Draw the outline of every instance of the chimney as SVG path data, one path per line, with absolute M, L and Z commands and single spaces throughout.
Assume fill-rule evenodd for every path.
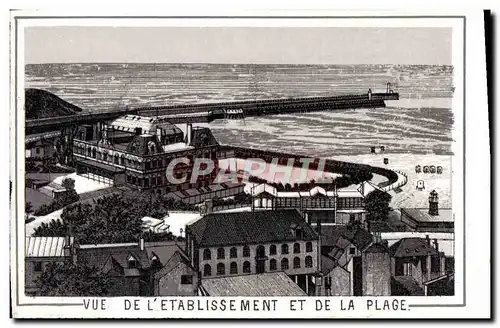
M 102 138 L 103 140 L 107 140 L 108 138 L 108 127 L 106 123 L 103 123 L 102 126 Z
M 161 144 L 162 142 L 162 129 L 159 127 L 157 127 L 156 131 L 156 135 L 158 139 L 160 142 Z
M 368 91 L 368 100 L 372 100 L 372 91 L 370 88 Z
M 145 250 L 144 249 L 144 238 L 141 237 L 139 241 L 139 246 L 141 251 Z
M 434 190 L 432 190 L 429 197 L 429 215 L 434 216 L 438 216 L 439 214 L 439 212 L 438 207 L 439 209 L 438 203 L 439 201 L 437 192 Z
M 186 130 L 186 143 L 187 145 L 191 145 L 192 139 L 192 125 L 191 123 L 187 123 Z
M 437 252 L 439 253 L 439 245 L 437 239 L 434 239 L 433 241 L 433 245 Z
M 431 246 L 429 245 L 431 244 L 430 241 L 429 235 L 425 235 L 427 236 L 425 237 L 427 245 Z

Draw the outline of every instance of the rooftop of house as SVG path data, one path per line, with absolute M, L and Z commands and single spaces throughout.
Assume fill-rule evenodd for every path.
M 25 258 L 51 257 L 64 257 L 64 246 L 66 245 L 66 241 L 65 237 L 34 237 L 30 236 L 25 239 Z
M 88 266 L 93 267 L 106 273 L 110 271 L 118 272 L 122 275 L 129 276 L 134 276 L 138 275 L 138 269 L 149 269 L 150 263 L 146 249 L 141 250 L 138 244 L 117 244 L 95 245 L 81 245 L 77 250 L 77 256 L 78 262 L 84 263 Z M 134 267 L 130 266 L 130 261 L 134 261 Z
M 398 257 L 412 257 L 417 256 L 438 255 L 436 249 L 429 245 L 425 238 L 403 238 L 398 241 L 389 247 L 392 256 L 397 258 Z
M 272 273 L 264 273 L 256 275 L 246 275 L 205 279 L 202 280 L 202 288 L 207 295 L 217 297 L 230 296 L 265 297 L 294 296 L 307 296 L 305 292 L 296 284 L 283 272 L 276 272 Z
M 329 256 L 323 255 L 321 255 L 321 271 L 323 274 L 327 274 L 332 271 L 335 267 L 339 266 L 339 264 L 337 260 Z
M 361 250 L 365 247 L 371 242 L 373 238 L 370 232 L 366 230 L 361 227 L 350 227 L 346 225 L 335 225 L 333 226 L 323 226 L 321 229 L 321 242 L 322 246 L 334 246 L 344 248 L 348 245 L 343 239 L 348 241 Z
M 286 198 L 315 197 L 314 196 L 338 197 L 342 198 L 351 197 L 365 197 L 375 190 L 381 190 L 379 187 L 369 181 L 366 181 L 359 184 L 353 185 L 343 188 L 335 190 L 326 190 L 320 186 L 316 186 L 307 191 L 279 191 L 274 187 L 267 184 L 260 184 L 251 189 L 251 193 L 255 196 L 266 193 L 275 197 Z
M 300 239 L 296 235 L 294 229 L 300 228 L 303 240 L 313 240 L 317 239 L 317 234 L 303 219 L 297 210 L 288 210 L 244 212 L 235 212 L 213 213 L 206 215 L 194 223 L 188 226 L 195 237 L 197 242 L 200 247 L 210 247 L 243 244 L 255 244 L 271 242 L 275 242 L 294 241 Z
M 453 212 L 452 209 L 444 208 L 439 208 L 438 215 L 434 216 L 429 214 L 429 208 L 401 208 L 401 213 L 410 216 L 414 220 L 418 222 L 454 222 Z
M 166 119 L 159 117 L 149 117 L 134 115 L 125 115 L 116 119 L 110 123 L 110 127 L 114 130 L 127 132 L 134 133 L 136 130 L 136 128 L 140 128 L 143 134 L 149 134 L 156 135 L 158 127 L 162 129 L 162 134 L 167 136 L 172 135 L 182 134 L 183 133 L 181 129 L 175 125 L 170 123 Z

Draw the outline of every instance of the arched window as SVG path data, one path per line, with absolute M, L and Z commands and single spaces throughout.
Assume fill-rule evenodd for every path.
M 311 268 L 313 265 L 313 260 L 311 256 L 306 256 L 305 261 L 305 267 L 307 268 Z M 300 263 L 299 264 L 300 266 Z
M 250 257 L 250 250 L 249 246 L 245 245 L 243 249 L 243 257 Z
M 237 264 L 236 262 L 231 262 L 230 267 L 230 274 L 236 274 L 238 273 L 238 269 Z
M 266 254 L 265 256 L 265 247 L 262 245 L 261 245 L 257 247 L 256 252 L 256 256 L 259 258 L 265 258 Z
M 249 261 L 245 261 L 243 264 L 243 273 L 250 273 L 251 271 L 250 267 L 250 263 Z
M 96 148 L 93 148 L 92 151 L 92 157 L 95 158 L 96 158 Z
M 204 271 L 203 269 L 204 275 L 205 276 L 211 276 L 211 266 L 209 264 L 205 264 L 204 267 Z
M 225 252 L 224 248 L 218 248 L 217 251 L 217 259 L 224 259 L 225 257 Z
M 276 249 L 276 245 L 271 245 L 270 248 L 270 255 L 276 255 L 277 251 Z
M 203 260 L 211 260 L 211 253 L 210 249 L 205 249 L 203 253 Z
M 152 141 L 151 140 L 148 144 L 148 150 L 149 154 L 154 154 L 156 151 L 156 147 L 154 142 Z
M 312 242 L 307 242 L 306 245 L 306 252 L 312 252 L 313 250 L 312 246 Z
M 283 254 L 287 254 L 289 253 L 288 246 L 287 244 L 283 244 L 281 247 L 281 253 Z
M 225 275 L 225 267 L 224 263 L 218 263 L 217 266 L 217 275 Z
M 125 164 L 125 156 L 122 154 L 120 157 L 120 165 L 124 166 Z
M 299 257 L 295 257 L 293 261 L 293 268 L 295 269 L 300 268 L 301 264 L 300 262 L 300 258 Z
M 107 152 L 103 152 L 103 161 L 107 161 L 108 160 L 108 156 Z
M 114 156 L 114 162 L 115 164 L 119 164 L 119 156 L 120 155 L 116 154 Z
M 277 268 L 277 263 L 275 259 L 271 259 L 270 262 L 270 271 L 275 271 Z
M 230 250 L 230 258 L 237 258 L 237 249 L 236 247 L 232 247 Z
M 281 260 L 281 269 L 284 270 L 288 270 L 289 268 L 289 262 L 287 258 L 285 258 Z
M 293 251 L 295 255 L 296 254 L 300 253 L 300 245 L 299 243 L 295 243 L 293 247 Z
M 90 147 L 88 147 L 87 150 L 87 156 L 91 157 L 91 153 L 92 151 Z

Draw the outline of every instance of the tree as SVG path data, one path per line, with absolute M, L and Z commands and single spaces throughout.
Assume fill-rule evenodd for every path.
M 367 212 L 367 219 L 370 221 L 383 221 L 387 220 L 389 212 L 392 210 L 390 204 L 392 197 L 391 195 L 383 191 L 375 190 L 366 197 L 365 202 L 365 209 Z
M 70 260 L 62 262 L 52 262 L 47 265 L 46 269 L 36 281 L 38 289 L 37 294 L 40 296 L 106 296 L 109 292 L 111 285 L 111 280 L 95 268 L 91 268 L 83 264 L 75 264 Z
M 71 178 L 64 178 L 62 181 L 61 185 L 68 191 L 75 190 L 75 180 Z
M 25 212 L 27 217 L 29 217 L 30 214 L 33 213 L 34 210 L 32 205 L 31 202 L 26 202 L 25 207 Z

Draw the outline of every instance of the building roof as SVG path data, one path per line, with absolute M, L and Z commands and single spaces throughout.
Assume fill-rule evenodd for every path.
M 141 250 L 137 244 L 108 244 L 106 245 L 81 245 L 85 247 L 81 247 L 77 248 L 77 260 L 91 267 L 95 266 L 97 269 L 101 270 L 111 261 L 115 267 L 122 267 L 124 275 L 135 275 L 135 272 L 130 272 L 126 271 L 128 268 L 128 261 L 132 256 L 136 261 L 138 268 L 148 268 L 150 265 L 149 259 L 146 250 Z
M 163 266 L 160 270 L 155 273 L 155 278 L 158 279 L 160 278 L 175 268 L 180 264 L 184 264 L 188 267 L 194 270 L 191 265 L 190 261 L 187 257 L 182 251 L 178 250 L 177 249 L 174 253 Z
M 255 297 L 302 296 L 307 296 L 305 292 L 296 284 L 283 272 L 276 272 L 274 273 L 265 273 L 253 275 L 248 275 L 234 276 L 218 278 L 202 279 L 202 286 L 209 296 L 224 297 L 222 296 Z
M 329 256 L 323 255 L 321 255 L 321 271 L 323 274 L 327 274 L 333 270 L 333 269 L 339 265 L 338 261 L 334 259 Z
M 326 190 L 320 186 L 316 186 L 307 191 L 277 191 L 277 189 L 267 184 L 260 184 L 252 188 L 251 189 L 251 193 L 255 196 L 259 195 L 263 193 L 267 193 L 275 197 L 286 198 L 312 197 L 317 195 L 321 195 L 329 197 L 335 197 L 335 196 L 343 198 L 348 197 L 365 197 L 375 190 L 383 191 L 382 189 L 369 181 L 367 181 L 336 190 Z
M 186 243 L 174 241 L 164 241 L 160 242 L 145 242 L 145 249 L 148 255 L 150 262 L 155 254 L 162 265 L 165 265 L 174 254 L 177 251 L 181 251 L 185 244 Z
M 303 232 L 303 240 L 313 240 L 317 238 L 315 231 L 307 224 L 296 210 L 288 210 L 244 212 L 222 212 L 209 214 L 192 224 L 188 226 L 194 235 L 199 246 L 204 247 L 222 246 L 240 244 L 254 244 L 270 242 L 295 241 L 297 239 L 293 231 L 294 226 L 300 227 Z
M 428 213 L 428 208 L 401 208 L 401 212 L 403 212 L 409 216 L 414 220 L 418 222 L 454 222 L 453 213 L 452 209 L 439 209 L 439 215 L 433 216 Z
M 421 238 L 404 238 L 390 246 L 391 255 L 394 257 L 408 257 L 419 256 L 434 255 L 438 255 L 438 252 L 431 246 L 427 243 L 425 239 Z
M 162 135 L 174 135 L 183 133 L 181 129 L 175 125 L 168 122 L 166 119 L 158 117 L 149 117 L 134 115 L 125 115 L 118 118 L 111 122 L 110 127 L 115 130 L 129 132 L 134 133 L 136 128 L 141 128 L 143 134 L 149 134 L 156 135 L 157 128 L 162 128 Z
M 29 258 L 38 257 L 63 257 L 64 255 L 65 237 L 26 237 L 25 250 L 25 257 L 31 257 Z

